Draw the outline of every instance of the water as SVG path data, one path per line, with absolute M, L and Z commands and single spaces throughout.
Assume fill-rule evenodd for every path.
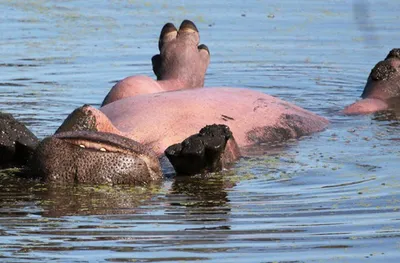
M 400 7 L 397 1 L 372 0 L 368 1 L 232 1 L 228 2 L 202 1 L 95 1 L 1 0 L 0 77 L 0 110 L 9 112 L 25 123 L 41 138 L 52 133 L 72 109 L 86 103 L 98 106 L 113 84 L 125 76 L 136 74 L 152 75 L 150 59 L 157 51 L 157 39 L 162 25 L 169 21 L 179 24 L 185 18 L 195 21 L 201 33 L 202 42 L 209 46 L 212 57 L 206 80 L 206 86 L 243 86 L 278 96 L 329 118 L 332 124 L 323 132 L 272 148 L 260 149 L 266 153 L 258 157 L 244 158 L 230 171 L 205 177 L 183 178 L 168 178 L 161 184 L 145 188 L 135 187 L 82 186 L 51 188 L 42 184 L 8 176 L 0 177 L 0 262 L 327 262 L 395 262 L 400 259 L 400 180 L 398 176 L 398 161 L 400 154 L 399 120 L 378 115 L 349 117 L 339 115 L 338 111 L 359 97 L 371 68 L 393 48 L 399 47 L 398 23 L 400 16 Z

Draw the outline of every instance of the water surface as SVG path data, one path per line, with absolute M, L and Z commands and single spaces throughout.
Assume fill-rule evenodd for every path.
M 399 46 L 398 22 L 400 17 L 400 7 L 397 1 L 345 1 L 339 0 L 317 1 L 200 1 L 96 1 L 0 0 L 1 19 L 0 60 L 0 110 L 9 112 L 25 123 L 41 138 L 52 133 L 73 109 L 86 103 L 98 106 L 113 84 L 121 78 L 135 74 L 153 75 L 150 58 L 157 52 L 158 35 L 163 24 L 170 21 L 176 24 L 187 18 L 195 21 L 201 33 L 202 42 L 209 46 L 212 57 L 206 80 L 206 86 L 241 86 L 278 96 L 328 118 L 332 123 L 326 131 L 281 145 L 259 149 L 265 153 L 258 157 L 244 158 L 232 169 L 220 174 L 187 178 L 167 178 L 162 184 L 145 187 L 74 186 L 53 188 L 39 183 L 4 175 L 0 176 L 0 257 L 2 262 L 320 262 L 396 262 L 400 257 L 400 181 L 398 175 L 398 161 L 400 153 L 399 119 L 394 115 L 340 116 L 338 111 L 359 97 L 371 68 L 393 48 Z

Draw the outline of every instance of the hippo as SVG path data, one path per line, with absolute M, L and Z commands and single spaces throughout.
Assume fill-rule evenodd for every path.
M 118 82 L 108 93 L 99 109 L 85 105 L 73 111 L 53 135 L 44 139 L 37 148 L 32 163 L 32 170 L 49 182 L 74 183 L 144 184 L 159 180 L 163 177 L 160 162 L 165 155 L 173 166 L 177 174 L 194 174 L 221 170 L 239 158 L 242 150 L 251 145 L 280 142 L 321 131 L 327 127 L 328 120 L 288 102 L 260 92 L 244 88 L 228 87 L 204 87 L 204 79 L 210 59 L 209 47 L 200 43 L 199 31 L 193 22 L 185 19 L 178 29 L 171 23 L 167 23 L 161 30 L 158 46 L 160 53 L 152 57 L 153 70 L 158 80 L 145 76 L 130 76 Z
M 346 107 L 343 111 L 344 114 L 352 115 L 359 114 L 368 114 L 390 109 L 396 107 L 396 101 L 400 96 L 400 48 L 395 48 L 390 51 L 385 60 L 378 62 L 371 71 L 361 97 L 362 99 Z
M 7 168 L 14 166 L 23 166 L 27 165 L 29 160 L 35 149 L 39 143 L 39 139 L 22 123 L 16 120 L 12 115 L 8 113 L 4 113 L 0 112 L 0 169 Z

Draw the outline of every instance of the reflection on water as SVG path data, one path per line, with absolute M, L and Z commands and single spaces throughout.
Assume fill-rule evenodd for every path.
M 252 148 L 262 155 L 242 158 L 233 168 L 220 174 L 194 177 L 173 178 L 170 168 L 165 170 L 168 176 L 162 184 L 145 187 L 117 187 L 84 185 L 64 187 L 50 187 L 39 182 L 0 173 L 0 262 L 322 262 L 395 262 L 399 257 L 400 206 L 398 164 L 400 153 L 398 110 L 367 116 L 341 116 L 338 111 L 359 98 L 371 68 L 400 42 L 397 25 L 399 18 L 398 1 L 311 1 L 300 4 L 296 1 L 235 1 L 227 2 L 163 1 L 105 1 L 94 4 L 89 1 L 36 1 L 0 1 L 1 16 L 0 110 L 9 112 L 27 124 L 40 137 L 51 134 L 74 108 L 86 103 L 98 106 L 113 84 L 119 79 L 132 74 L 152 75 L 150 60 L 157 50 L 157 39 L 161 26 L 168 21 L 178 24 L 185 18 L 193 19 L 200 29 L 202 42 L 209 46 L 212 56 L 206 80 L 208 86 L 243 86 L 278 96 L 329 118 L 332 125 L 324 132 L 280 145 L 257 145 Z
M 393 98 L 395 99 L 391 99 L 388 103 L 390 106 L 391 110 L 382 112 L 375 113 L 373 117 L 374 120 L 379 121 L 388 125 L 393 126 L 398 126 L 400 118 L 400 98 Z M 381 123 L 379 124 L 382 125 Z
M 369 1 L 357 0 L 353 0 L 353 5 L 354 19 L 356 22 L 360 31 L 364 34 L 365 38 L 364 40 L 367 44 L 372 46 L 376 46 L 378 41 L 376 29 L 374 24 L 372 20 L 371 19 L 371 10 L 374 6 L 371 7 Z

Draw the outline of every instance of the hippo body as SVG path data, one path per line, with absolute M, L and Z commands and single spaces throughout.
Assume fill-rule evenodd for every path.
M 162 155 L 165 149 L 172 144 L 180 142 L 187 137 L 197 132 L 203 127 L 209 124 L 225 124 L 230 128 L 240 148 L 261 143 L 272 143 L 294 138 L 324 129 L 329 124 L 327 120 L 292 104 L 260 92 L 239 88 L 214 87 L 216 88 L 204 88 L 158 93 L 130 97 L 108 104 L 100 109 L 116 128 L 132 139 L 149 146 L 159 155 Z
M 361 97 L 362 99 L 348 106 L 344 109 L 344 113 L 349 115 L 360 114 L 367 114 L 390 109 L 391 108 L 396 107 L 397 102 L 400 97 L 400 49 L 392 49 L 384 60 L 377 63 L 371 71 Z
M 162 157 L 165 151 L 176 171 L 186 171 L 191 174 L 220 169 L 240 157 L 240 148 L 256 144 L 278 142 L 323 130 L 329 124 L 326 119 L 294 105 L 263 93 L 247 89 L 221 87 L 203 88 L 205 74 L 210 58 L 209 49 L 204 45 L 199 45 L 199 32 L 192 22 L 185 20 L 178 30 L 170 23 L 166 24 L 161 31 L 159 43 L 160 53 L 152 58 L 153 68 L 158 80 L 143 76 L 133 76 L 123 79 L 113 87 L 104 100 L 100 110 L 85 104 L 71 113 L 57 131 L 55 136 L 44 140 L 38 148 L 33 163 L 34 170 L 48 181 L 114 183 L 147 182 L 160 179 L 160 165 L 153 156 Z M 122 165 L 115 162 L 119 154 L 124 156 Z M 115 165 L 118 168 L 113 176 L 107 176 Z M 142 165 L 146 168 L 137 169 L 137 164 Z M 100 172 L 101 178 L 94 178 Z M 148 149 L 143 150 L 137 143 Z M 133 145 L 134 150 L 128 150 Z

